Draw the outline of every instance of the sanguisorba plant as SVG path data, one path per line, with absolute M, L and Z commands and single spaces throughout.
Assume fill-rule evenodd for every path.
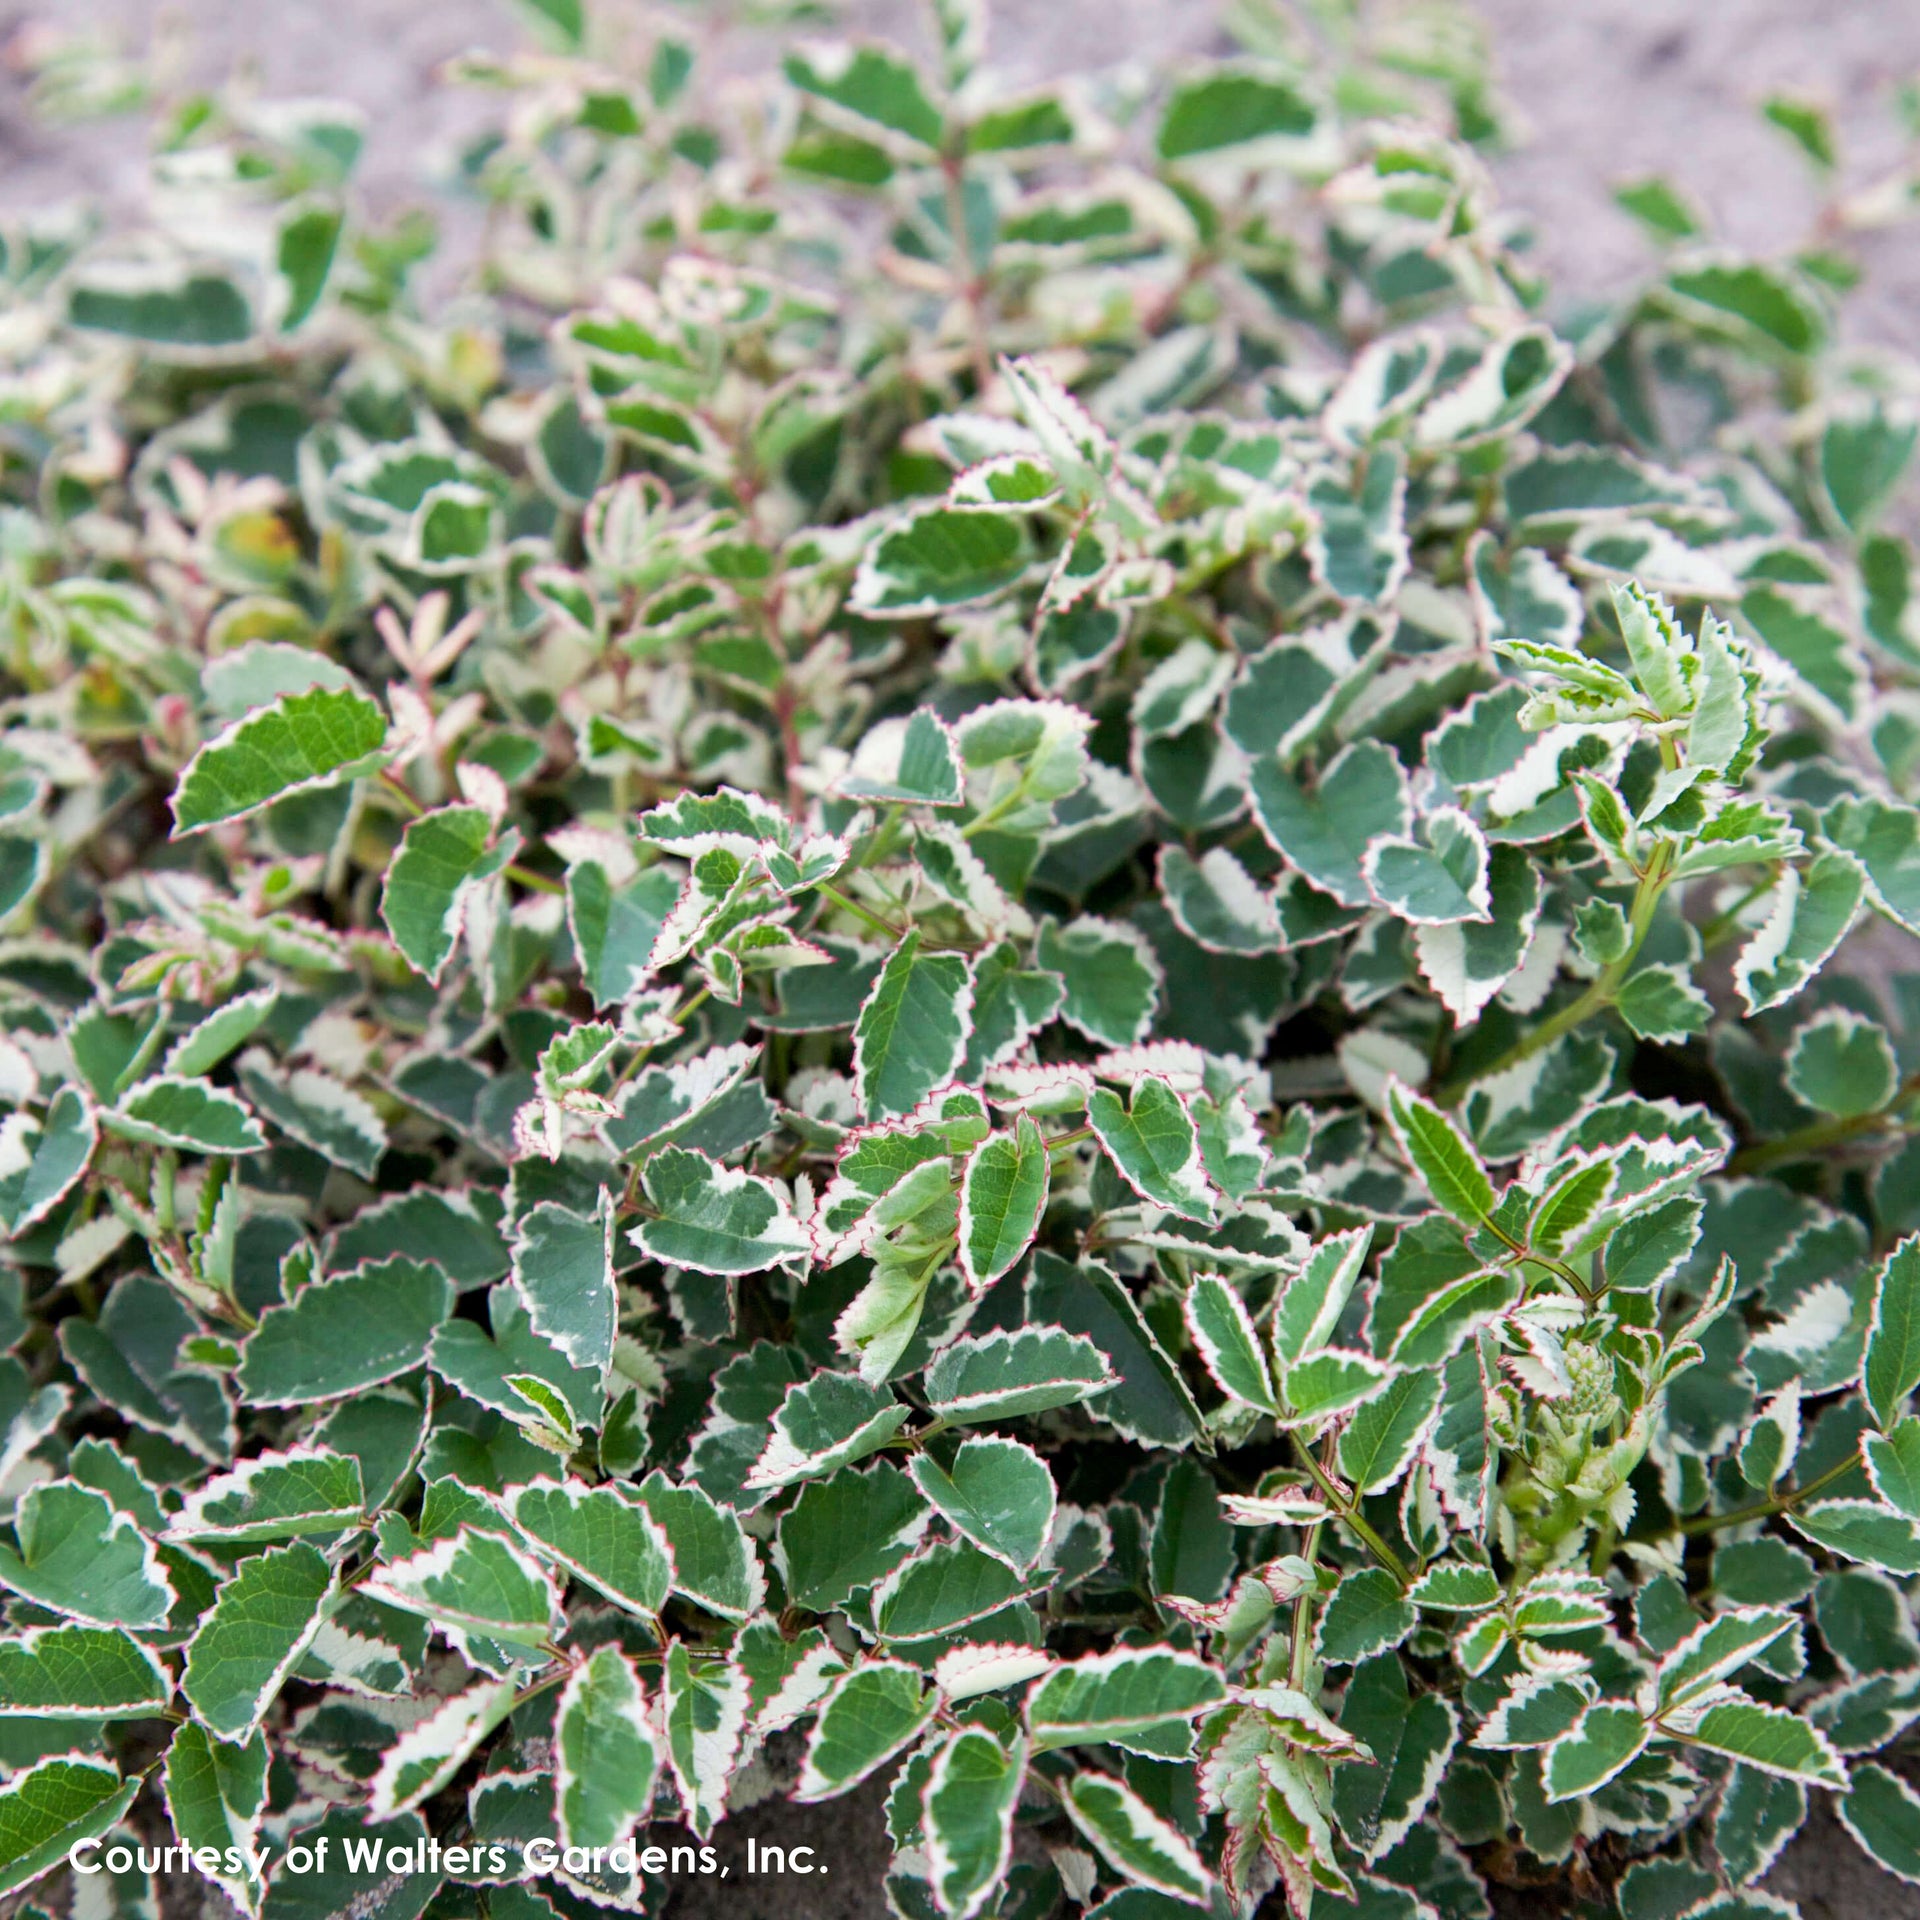
M 1488 1882 L 1553 1886 L 1584 1914 L 1762 1920 L 1791 1910 L 1755 1886 L 1821 1793 L 1874 1860 L 1920 1883 L 1920 1807 L 1898 1745 L 1920 1713 L 1920 1238 L 1920 1004 L 1869 916 L 1920 932 L 1920 643 L 1905 541 L 1875 524 L 1914 446 L 1911 368 L 1829 347 L 1845 232 L 1906 188 L 1836 207 L 1827 250 L 1769 263 L 1712 252 L 1657 181 L 1628 197 L 1675 249 L 1646 287 L 1556 333 L 1472 149 L 1498 128 L 1472 42 L 1434 16 L 1314 51 L 1257 7 L 1235 17 L 1248 54 L 1128 92 L 991 90 L 967 0 L 943 0 L 931 71 L 886 48 L 793 51 L 780 82 L 714 94 L 676 32 L 595 31 L 552 0 L 545 54 L 469 68 L 515 104 L 467 163 L 492 231 L 482 284 L 429 318 L 408 290 L 426 235 L 350 222 L 350 117 L 196 99 L 165 122 L 156 179 L 174 228 L 134 248 L 31 222 L 7 235 L 0 534 L 4 1498 L 0 1886 L 39 1881 L 88 1838 L 191 1845 L 207 1892 L 250 1914 L 577 1920 L 661 1897 L 621 1844 L 678 1821 L 702 1839 L 774 1781 L 813 1802 L 883 1779 L 902 1916 L 1243 1914 L 1276 1883 L 1294 1916 L 1485 1920 Z M 1823 125 L 1789 101 L 1775 115 L 1824 161 Z M 107 1901 L 150 1912 L 138 1867 Z

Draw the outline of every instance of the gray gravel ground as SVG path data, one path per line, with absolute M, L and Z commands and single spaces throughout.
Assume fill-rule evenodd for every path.
M 1905 0 L 1475 0 L 1492 31 L 1501 70 L 1531 139 L 1496 166 L 1506 196 L 1536 221 L 1539 256 L 1564 299 L 1607 292 L 1647 262 L 1637 227 L 1611 204 L 1610 188 L 1624 177 L 1663 171 L 1693 195 L 1736 245 L 1788 247 L 1809 233 L 1819 205 L 1804 164 L 1756 112 L 1768 92 L 1793 87 L 1829 103 L 1866 172 L 1899 150 L 1890 91 L 1920 71 L 1920 2 Z M 325 94 L 355 100 L 370 117 L 364 180 L 375 205 L 390 207 L 418 195 L 423 174 L 487 117 L 488 102 L 432 85 L 436 67 L 465 48 L 513 45 L 516 25 L 506 0 L 68 0 L 0 0 L 0 43 L 28 21 L 108 34 L 137 47 L 165 20 L 182 36 L 184 75 L 208 82 L 243 64 L 269 93 Z M 1217 9 L 1206 0 L 997 0 L 991 43 L 993 64 L 1025 80 L 1134 60 L 1159 65 L 1218 42 Z M 138 128 L 130 123 L 47 129 L 26 122 L 17 83 L 0 74 L 0 211 L 84 195 L 124 212 L 138 207 L 144 174 Z M 1853 324 L 1863 338 L 1910 343 L 1920 334 L 1920 246 L 1909 229 L 1868 238 L 1869 287 L 1854 301 Z M 843 0 L 847 20 L 860 27 L 916 39 L 924 10 L 919 0 Z M 754 56 L 736 33 L 730 55 L 742 65 Z M 696 0 L 683 12 L 713 14 Z
M 1606 293 L 1645 267 L 1647 256 L 1635 226 L 1612 205 L 1611 188 L 1625 177 L 1664 172 L 1705 207 L 1719 232 L 1745 248 L 1787 248 L 1807 236 L 1820 208 L 1803 164 L 1757 115 L 1758 102 L 1776 88 L 1798 88 L 1828 102 L 1865 172 L 1898 151 L 1890 90 L 1920 72 L 1920 0 L 1476 0 L 1493 32 L 1501 73 L 1532 137 L 1495 168 L 1508 199 L 1533 218 L 1539 256 L 1563 301 Z M 183 76 L 216 81 L 238 64 L 255 72 L 264 93 L 339 96 L 359 103 L 370 119 L 365 190 L 382 211 L 419 197 L 424 176 L 487 118 L 488 102 L 433 87 L 435 68 L 457 51 L 513 44 L 514 20 L 499 0 L 190 0 L 166 9 L 152 0 L 0 0 L 0 43 L 30 21 L 107 33 L 138 47 L 165 16 L 183 33 Z M 815 1881 L 685 1883 L 668 1910 L 676 1920 L 854 1920 L 885 1911 L 878 1887 L 887 1851 L 875 1792 L 831 1808 L 800 1809 L 770 1803 L 745 1815 L 741 1826 L 768 1841 L 819 1845 L 833 1870 Z M 1216 44 L 1215 10 L 1203 0 L 998 0 L 992 61 L 1013 76 L 1032 79 L 1130 60 L 1161 64 Z M 140 130 L 130 123 L 47 129 L 27 122 L 18 80 L 0 71 L 0 215 L 77 197 L 99 200 L 120 218 L 138 213 L 144 176 Z M 1874 1869 L 1822 1809 L 1767 1884 L 1800 1903 L 1804 1920 L 1916 1920 L 1920 1896 Z M 1871 237 L 1864 249 L 1871 279 L 1849 312 L 1856 339 L 1912 347 L 1920 338 L 1920 240 L 1912 229 Z M 920 31 L 917 0 L 849 0 L 847 17 L 860 27 L 912 37 Z M 1514 1912 L 1548 1920 L 1542 1900 L 1527 1895 Z M 743 65 L 754 53 L 736 42 L 728 54 Z

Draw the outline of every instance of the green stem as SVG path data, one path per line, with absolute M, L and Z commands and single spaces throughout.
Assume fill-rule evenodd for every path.
M 1629 936 L 1626 950 L 1600 973 L 1582 993 L 1520 1039 L 1501 1056 L 1466 1079 L 1450 1082 L 1438 1093 L 1441 1105 L 1455 1105 L 1473 1083 L 1504 1071 L 1537 1055 L 1611 1004 L 1628 975 L 1650 929 L 1654 913 L 1665 890 L 1673 859 L 1671 845 L 1662 843 L 1639 880 L 1629 915 Z
M 530 890 L 556 896 L 565 893 L 562 883 L 516 863 L 508 865 L 504 870 L 505 877 Z M 381 788 L 400 801 L 411 817 L 420 818 L 429 810 L 404 782 L 389 770 L 383 770 L 378 777 Z
M 962 301 L 967 327 L 968 347 L 976 384 L 976 399 L 983 399 L 992 383 L 993 367 L 983 302 L 986 289 L 984 276 L 973 256 L 967 222 L 964 161 L 951 153 L 942 158 L 949 239 L 958 270 L 952 274 L 954 289 Z
M 1761 1172 L 1786 1163 L 1825 1153 L 1889 1129 L 1911 1131 L 1910 1122 L 1889 1108 L 1874 1112 L 1817 1121 L 1773 1140 L 1758 1142 L 1739 1151 L 1729 1161 L 1727 1171 L 1731 1174 Z
M 1331 1479 L 1297 1431 L 1292 1435 L 1295 1451 L 1322 1495 L 1378 1562 L 1405 1588 L 1412 1583 L 1412 1574 L 1376 1530 L 1357 1511 L 1357 1499 Z
M 690 996 L 666 1017 L 677 1027 L 681 1027 L 711 998 L 711 987 L 703 987 Z M 654 1050 L 652 1044 L 637 1049 L 615 1077 L 611 1091 L 617 1093 L 646 1062 Z
M 818 882 L 814 890 L 835 906 L 863 921 L 897 943 L 906 938 L 903 931 L 861 903 L 826 882 Z
M 1722 1528 L 1768 1518 L 1788 1511 L 1839 1480 L 1858 1465 L 1857 1456 L 1849 1454 L 1834 1466 L 1804 1485 L 1775 1495 L 1741 1508 L 1682 1521 L 1679 1530 L 1686 1535 L 1706 1534 Z
M 416 818 L 425 814 L 428 809 L 402 780 L 390 770 L 383 769 L 377 777 L 383 789 L 402 802 L 406 810 Z
M 1770 871 L 1765 877 L 1757 881 L 1726 909 L 1700 925 L 1699 932 L 1703 950 L 1711 952 L 1740 929 L 1740 917 L 1748 907 L 1779 884 L 1778 875 Z
M 1295 1597 L 1290 1632 L 1289 1665 L 1289 1683 L 1296 1691 L 1305 1692 L 1307 1673 L 1311 1650 L 1311 1628 L 1316 1587 L 1311 1583 Z M 1315 1561 L 1322 1527 L 1317 1524 L 1308 1528 L 1303 1538 L 1301 1556 L 1311 1568 Z
M 904 803 L 892 803 L 875 829 L 869 843 L 863 851 L 859 863 L 862 868 L 871 868 L 880 864 L 891 852 L 898 841 L 902 824 L 907 813 Z

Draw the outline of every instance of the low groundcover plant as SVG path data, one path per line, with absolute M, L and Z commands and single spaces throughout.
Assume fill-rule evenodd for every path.
M 1461 21 L 1236 10 L 1242 53 L 1141 86 L 995 90 L 968 0 L 941 0 L 934 58 L 796 43 L 776 80 L 701 79 L 681 27 L 592 22 L 544 0 L 541 51 L 464 66 L 511 105 L 464 163 L 490 232 L 471 290 L 429 310 L 413 289 L 430 234 L 357 216 L 350 114 L 195 97 L 161 122 L 155 233 L 136 240 L 33 219 L 8 230 L 0 428 L 0 1187 L 5 1636 L 0 1642 L 0 1882 L 37 1912 L 152 1913 L 155 1849 L 195 1849 L 165 1894 L 272 1916 L 551 1920 L 655 1909 L 735 1808 L 884 1786 L 895 1913 L 1159 1920 L 1187 1911 L 1485 1920 L 1494 1893 L 1620 1920 L 1768 1920 L 1795 1910 L 1756 1884 L 1820 1801 L 1886 1872 L 1917 1885 L 1920 1517 L 1920 975 L 1896 971 L 1920 912 L 1920 623 L 1890 502 L 1915 444 L 1913 368 L 1834 344 L 1849 234 L 1912 196 L 1905 177 L 1833 204 L 1812 247 L 1778 262 L 1726 254 L 1660 181 L 1625 196 L 1669 249 L 1645 285 L 1557 330 L 1479 157 L 1501 117 Z M 1787 100 L 1772 115 L 1834 177 L 1825 122 Z

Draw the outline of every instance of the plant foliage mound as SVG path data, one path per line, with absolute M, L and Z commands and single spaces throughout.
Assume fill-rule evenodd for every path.
M 549 0 L 544 52 L 466 67 L 510 102 L 464 166 L 490 235 L 470 292 L 430 307 L 415 290 L 430 234 L 356 216 L 351 115 L 195 99 L 161 126 L 157 232 L 136 241 L 33 220 L 9 231 L 0 449 L 0 1050 L 4 1489 L 0 1888 L 148 1913 L 144 1872 L 63 1883 L 77 1842 L 192 1846 L 192 1881 L 247 1914 L 579 1920 L 668 1898 L 672 1853 L 776 1789 L 815 1803 L 884 1782 L 897 1914 L 1166 1920 L 1183 1911 L 1484 1920 L 1498 1884 L 1620 1920 L 1778 1920 L 1760 1880 L 1820 1796 L 1887 1871 L 1919 1884 L 1920 1458 L 1920 975 L 1899 972 L 1920 919 L 1920 628 L 1894 494 L 1915 442 L 1912 369 L 1834 344 L 1850 234 L 1910 188 L 1836 201 L 1814 251 L 1767 261 L 1718 252 L 1659 181 L 1626 196 L 1669 249 L 1644 284 L 1557 332 L 1477 152 L 1500 128 L 1471 35 L 1431 14 L 1374 30 L 1241 8 L 1243 55 L 1134 88 L 996 91 L 969 0 L 942 0 L 933 56 L 796 44 L 777 79 L 707 77 L 675 26 L 591 25 Z M 1791 100 L 1773 114 L 1828 169 L 1825 125 Z

